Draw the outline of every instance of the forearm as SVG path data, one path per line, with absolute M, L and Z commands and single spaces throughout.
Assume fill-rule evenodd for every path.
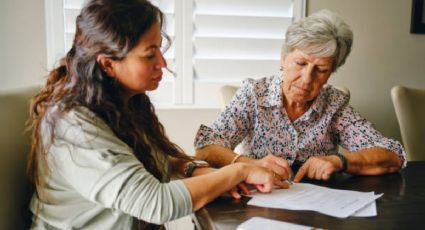
M 369 175 L 378 175 L 388 173 L 396 172 L 400 170 L 402 162 L 397 154 L 393 152 L 383 148 L 377 147 L 365 149 L 355 152 L 346 153 L 347 163 L 347 172 L 352 174 Z
M 136 163 L 136 166 L 130 167 L 125 171 L 121 171 L 115 170 L 114 175 L 119 175 L 114 177 L 109 177 L 110 175 L 106 176 L 112 180 L 103 180 L 104 185 L 97 184 L 98 191 L 92 190 L 89 199 L 108 207 L 122 211 L 130 215 L 148 222 L 158 224 L 162 224 L 189 214 L 192 212 L 191 196 L 185 184 L 180 180 L 176 180 L 166 183 L 162 183 L 158 180 L 144 168 L 140 167 L 140 163 Z M 122 186 L 118 186 L 117 180 L 122 181 Z
M 246 176 L 246 170 L 242 169 L 245 167 L 243 164 L 234 164 L 224 167 L 220 170 L 213 171 L 209 173 L 185 179 L 183 181 L 187 187 L 191 194 L 192 199 L 193 211 L 197 210 L 218 196 L 228 191 L 234 187 L 241 182 L 245 180 Z
M 237 155 L 238 154 L 232 151 L 232 150 L 219 145 L 209 145 L 197 150 L 196 153 L 196 159 L 204 160 L 208 162 L 211 166 L 219 168 L 226 165 L 230 164 Z M 254 160 L 244 156 L 242 156 L 237 159 L 237 162 L 253 163 L 255 161 Z

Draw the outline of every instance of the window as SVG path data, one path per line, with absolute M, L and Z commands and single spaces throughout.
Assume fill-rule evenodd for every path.
M 286 29 L 293 20 L 304 16 L 306 0 L 150 0 L 166 14 L 166 31 L 172 39 L 172 45 L 165 55 L 168 65 L 176 74 L 166 73 L 158 90 L 149 93 L 153 101 L 157 106 L 164 107 L 176 106 L 218 107 L 218 89 L 225 84 L 240 85 L 244 78 L 257 78 L 277 73 L 279 69 L 280 50 Z M 70 48 L 75 31 L 75 20 L 85 0 L 46 0 L 46 12 L 48 55 L 48 63 L 50 68 Z

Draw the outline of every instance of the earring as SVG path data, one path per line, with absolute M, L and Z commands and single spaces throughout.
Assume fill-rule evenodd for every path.
M 283 67 L 281 65 L 279 70 L 282 72 L 283 72 Z

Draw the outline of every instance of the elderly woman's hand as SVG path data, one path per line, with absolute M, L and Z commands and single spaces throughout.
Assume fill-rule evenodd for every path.
M 337 171 L 342 168 L 341 162 L 338 156 L 334 155 L 330 155 L 328 156 L 320 156 L 310 157 L 302 166 L 298 171 L 294 179 L 295 182 L 299 182 L 306 176 L 309 178 L 319 180 L 327 180 L 330 178 L 331 174 Z
M 257 165 L 268 169 L 272 171 L 274 175 L 274 185 L 279 187 L 282 188 L 287 188 L 290 186 L 286 183 L 282 183 L 283 180 L 289 179 L 292 175 L 292 171 L 289 164 L 287 160 L 280 157 L 275 156 L 271 154 L 269 154 L 269 155 L 261 159 L 256 160 L 255 163 Z

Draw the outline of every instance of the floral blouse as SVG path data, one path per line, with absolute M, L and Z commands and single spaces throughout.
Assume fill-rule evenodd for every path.
M 208 145 L 215 144 L 233 149 L 241 143 L 244 155 L 257 159 L 262 158 L 269 154 L 273 154 L 285 158 L 291 165 L 295 160 L 304 162 L 311 156 L 318 156 L 335 154 L 338 150 L 338 144 L 349 151 L 354 151 L 374 147 L 382 147 L 397 153 L 405 167 L 406 161 L 406 154 L 401 144 L 397 141 L 385 137 L 374 128 L 372 124 L 355 111 L 349 104 L 349 96 L 329 85 L 324 86 L 308 110 L 296 120 L 291 122 L 283 106 L 281 91 L 282 80 L 281 76 L 264 77 L 257 80 L 247 79 L 211 127 L 201 125 L 195 137 L 195 148 L 198 149 Z

